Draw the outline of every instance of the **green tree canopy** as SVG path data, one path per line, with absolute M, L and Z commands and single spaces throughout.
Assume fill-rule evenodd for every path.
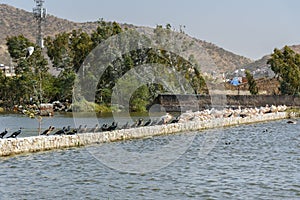
M 128 30 L 135 37 L 124 38 L 128 44 L 137 47 L 123 55 L 117 55 L 115 60 L 114 60 L 106 66 L 100 80 L 96 80 L 97 76 L 97 69 L 89 70 L 91 68 L 90 63 L 85 63 L 87 56 L 97 59 L 92 50 L 107 39 L 124 31 L 122 27 L 116 22 L 107 22 L 100 20 L 97 28 L 89 34 L 81 30 L 74 30 L 68 33 L 62 33 L 58 34 L 54 37 L 47 37 L 45 40 L 46 52 L 54 67 L 61 70 L 59 76 L 54 76 L 49 73 L 48 64 L 41 49 L 23 36 L 15 36 L 7 38 L 7 44 L 9 52 L 15 63 L 15 67 L 17 76 L 10 78 L 0 74 L 1 97 L 5 100 L 12 100 L 12 104 L 22 104 L 22 102 L 28 102 L 31 97 L 36 97 L 37 102 L 60 100 L 71 100 L 74 81 L 78 81 L 76 78 L 76 73 L 85 77 L 84 81 L 81 84 L 81 92 L 83 97 L 91 97 L 87 101 L 95 100 L 96 103 L 105 104 L 109 105 L 111 101 L 112 91 L 117 81 L 129 71 L 137 68 L 134 75 L 141 78 L 148 72 L 138 71 L 138 66 L 149 64 L 159 64 L 162 68 L 159 73 L 168 74 L 167 80 L 176 89 L 171 92 L 185 93 L 184 84 L 192 86 L 194 93 L 207 93 L 206 84 L 197 66 L 194 65 L 195 58 L 191 55 L 188 60 L 164 49 L 150 47 L 149 43 L 153 42 L 153 44 L 168 43 L 172 32 L 170 23 L 165 26 L 158 26 L 154 31 L 155 37 L 151 39 L 133 30 Z M 143 111 L 147 105 L 152 102 L 159 93 L 166 92 L 166 88 L 159 84 L 156 84 L 154 76 L 153 82 L 138 88 L 134 93 L 130 100 L 130 105 L 126 105 L 128 109 L 139 111 Z M 31 56 L 26 57 L 27 49 L 30 45 L 35 48 L 34 52 Z M 101 52 L 103 57 L 110 57 L 110 52 Z M 135 84 L 130 79 L 123 84 Z M 90 91 L 90 88 L 96 88 L 96 94 Z M 188 50 L 188 43 L 181 47 Z M 119 48 L 122 53 L 122 47 L 117 45 L 113 48 Z M 139 40 L 147 44 L 140 45 Z M 139 48 L 141 46 L 146 46 L 148 47 Z
M 253 76 L 250 72 L 251 71 L 246 70 L 246 72 L 245 72 L 249 87 L 249 90 L 252 95 L 257 95 L 258 93 L 258 89 L 256 83 L 256 82 Z
M 267 62 L 278 78 L 280 82 L 280 90 L 282 94 L 288 94 L 292 95 L 299 94 L 300 92 L 300 54 L 295 53 L 292 49 L 287 46 L 286 45 L 282 51 L 278 49 L 274 49 L 274 53 L 270 56 L 272 57 Z
M 44 77 L 49 76 L 48 69 L 48 62 L 44 57 L 40 48 L 22 35 L 19 36 L 13 36 L 6 39 L 9 52 L 15 64 L 15 68 L 16 76 L 14 77 L 6 78 L 7 82 L 6 88 L 9 88 L 5 95 L 6 97 L 8 93 L 12 94 L 7 101 L 9 101 L 11 105 L 14 104 L 21 104 L 24 102 L 29 102 L 30 98 L 35 98 L 39 102 L 43 101 L 42 97 L 49 95 L 44 92 L 43 87 L 49 87 L 48 83 Z M 34 47 L 34 51 L 32 55 L 26 57 L 28 47 Z

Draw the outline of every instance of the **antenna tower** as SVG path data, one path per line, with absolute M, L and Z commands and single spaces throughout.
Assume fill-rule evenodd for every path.
M 36 4 L 36 6 L 37 7 L 33 8 L 33 14 L 38 23 L 37 36 L 37 42 L 36 40 L 38 47 L 39 45 L 42 49 L 44 48 L 43 35 L 43 22 L 45 21 L 46 17 L 46 8 L 43 8 L 43 3 L 44 5 L 45 0 L 34 0 Z

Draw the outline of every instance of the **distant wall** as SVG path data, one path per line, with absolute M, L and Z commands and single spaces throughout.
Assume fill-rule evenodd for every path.
M 280 94 L 279 87 L 280 89 L 280 82 L 275 78 L 270 78 L 272 79 L 266 78 L 255 79 L 259 94 L 269 95 L 273 95 L 276 94 L 276 95 Z M 248 83 L 243 83 L 238 86 L 238 87 L 228 83 L 225 83 L 224 86 L 227 91 L 226 92 L 230 91 L 235 93 L 233 94 L 238 94 L 239 91 L 241 96 L 242 92 L 246 92 L 250 93 L 249 91 L 249 87 Z
M 291 96 L 287 95 L 226 95 L 226 96 L 219 95 L 215 95 L 213 99 L 214 106 L 227 107 L 232 107 L 234 108 L 239 106 L 244 107 L 256 107 L 265 106 L 266 104 L 271 105 L 284 105 L 296 107 L 300 107 L 300 97 Z M 157 97 L 155 104 L 159 104 L 164 109 L 168 112 L 178 112 L 188 110 L 193 110 L 211 108 L 212 106 L 212 100 L 211 96 L 207 95 L 176 95 L 162 94 Z M 218 104 L 219 102 L 223 102 L 219 105 Z M 224 97 L 226 98 L 224 101 Z M 220 101 L 217 100 L 220 99 Z

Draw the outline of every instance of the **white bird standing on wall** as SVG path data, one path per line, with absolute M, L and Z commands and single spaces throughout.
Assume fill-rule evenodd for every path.
M 171 116 L 169 113 L 166 113 L 166 115 L 162 116 L 161 119 L 163 122 L 163 124 L 167 124 L 172 118 L 172 114 Z

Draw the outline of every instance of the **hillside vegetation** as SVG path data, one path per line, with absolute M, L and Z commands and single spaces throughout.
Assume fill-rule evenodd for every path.
M 4 4 L 0 4 L 0 57 L 0 63 L 3 62 L 7 64 L 9 60 L 8 58 L 9 54 L 8 54 L 6 45 L 5 44 L 5 38 L 7 37 L 21 35 L 21 34 L 28 38 L 33 42 L 35 42 L 36 32 L 36 21 L 33 17 L 32 13 Z M 48 14 L 46 21 L 44 25 L 44 32 L 45 36 L 53 36 L 59 33 L 64 32 L 68 32 L 74 29 L 81 29 L 89 33 L 98 26 L 96 22 L 81 23 L 77 23 L 62 19 L 56 17 Z
M 11 6 L 3 4 L 0 4 L 0 63 L 9 64 L 9 56 L 5 42 L 5 37 L 17 36 L 22 34 L 32 42 L 35 42 L 36 28 L 36 22 L 31 13 L 21 9 L 15 8 Z M 221 71 L 232 71 L 252 62 L 251 59 L 246 58 L 242 56 L 237 55 L 225 50 L 211 43 L 199 40 L 199 42 L 206 50 L 209 55 Z M 95 30 L 98 24 L 97 22 L 78 23 L 58 18 L 52 15 L 48 15 L 45 25 L 44 32 L 45 37 L 50 36 L 54 36 L 57 34 L 64 32 L 69 32 L 73 30 L 81 29 L 85 32 L 89 34 L 94 30 Z M 127 27 L 132 28 L 136 26 L 125 24 L 119 24 L 123 28 Z M 99 19 L 103 16 L 99 15 Z
M 0 45 L 0 63 L 8 63 L 12 61 L 15 68 L 16 76 L 7 77 L 0 72 L 0 104 L 6 107 L 35 103 L 39 104 L 44 102 L 63 101 L 71 103 L 72 98 L 78 100 L 76 110 L 86 107 L 84 102 L 94 103 L 108 109 L 118 105 L 124 109 L 132 111 L 144 111 L 154 101 L 158 94 L 171 92 L 175 94 L 208 94 L 207 82 L 221 83 L 220 72 L 229 72 L 244 67 L 249 70 L 246 74 L 251 94 L 259 94 L 260 83 L 256 82 L 250 71 L 270 76 L 269 71 L 274 71 L 277 76 L 278 85 L 267 93 L 278 94 L 285 94 L 300 95 L 299 79 L 300 75 L 300 57 L 299 52 L 300 46 L 286 47 L 282 50 L 275 49 L 273 54 L 253 63 L 250 59 L 229 52 L 213 44 L 190 37 L 185 34 L 175 32 L 169 23 L 165 26 L 159 25 L 154 29 L 146 27 L 141 27 L 113 22 L 107 22 L 102 19 L 96 22 L 76 23 L 50 16 L 47 17 L 44 30 L 45 42 L 45 49 L 39 48 L 35 43 L 35 21 L 31 13 L 5 5 L 0 5 L 1 18 L 0 23 L 1 38 Z M 154 69 L 154 66 L 143 68 L 138 67 L 147 65 L 151 63 L 159 64 L 160 67 Z M 94 49 L 100 44 L 109 46 L 108 50 Z M 26 51 L 30 47 L 34 47 L 34 51 L 28 56 Z M 121 97 L 117 103 L 110 101 L 117 96 Z M 50 68 L 57 69 L 58 74 L 51 73 Z M 107 45 L 107 40 L 113 38 L 116 43 L 111 42 Z M 75 89 L 79 96 L 74 97 L 73 93 Z M 130 76 L 126 76 L 127 72 L 135 72 Z M 269 85 L 267 78 L 263 84 Z M 152 36 L 139 32 L 148 33 L 152 32 Z M 198 63 L 198 59 L 202 59 L 203 63 Z M 168 47 L 175 47 L 170 51 Z M 141 80 L 147 81 L 140 84 Z M 209 71 L 204 71 L 207 67 Z
M 270 67 L 267 63 L 268 59 L 272 58 L 271 57 L 271 51 L 269 55 L 266 55 L 260 59 L 248 64 L 245 65 L 241 68 L 244 68 L 252 72 L 255 72 L 254 75 L 257 78 L 268 77 L 270 78 L 274 77 L 275 74 L 274 73 Z M 291 48 L 291 49 L 297 53 L 300 54 L 300 45 L 294 45 L 289 47 Z

